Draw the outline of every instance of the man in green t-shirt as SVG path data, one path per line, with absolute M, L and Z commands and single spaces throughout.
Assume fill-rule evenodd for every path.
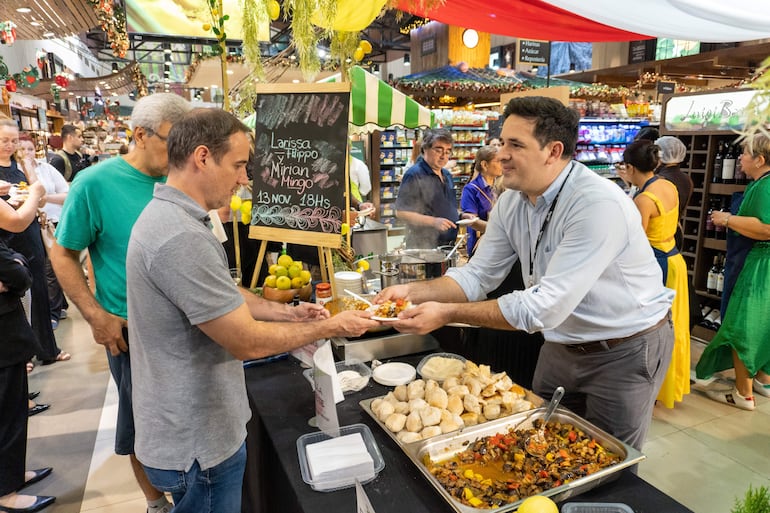
M 110 159 L 79 173 L 73 182 L 63 208 L 56 234 L 56 240 L 50 252 L 54 269 L 62 287 L 90 325 L 96 342 L 106 347 L 111 372 L 119 391 L 119 402 L 115 448 L 116 454 L 129 455 L 136 479 L 147 500 L 149 513 L 166 513 L 172 509 L 164 494 L 151 485 L 134 454 L 134 429 L 131 396 L 131 378 L 127 336 L 126 255 L 130 233 L 137 218 L 152 197 L 155 184 L 165 181 L 168 170 L 166 139 L 171 128 L 191 107 L 188 102 L 175 94 L 161 93 L 144 97 L 137 102 L 132 112 L 133 146 L 128 154 Z M 93 267 L 95 294 L 91 292 L 80 262 L 80 252 L 88 248 Z

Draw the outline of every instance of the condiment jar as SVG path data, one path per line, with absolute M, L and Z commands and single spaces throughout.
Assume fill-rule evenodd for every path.
M 332 294 L 331 285 L 326 282 L 321 282 L 316 285 L 315 294 L 315 302 L 318 304 L 323 305 L 332 300 Z

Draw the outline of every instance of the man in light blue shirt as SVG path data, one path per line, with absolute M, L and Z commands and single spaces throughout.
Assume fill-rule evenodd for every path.
M 534 376 L 533 390 L 547 399 L 560 384 L 568 391 L 562 404 L 634 447 L 641 448 L 648 428 L 656 396 L 667 371 L 673 345 L 673 334 L 668 314 L 674 292 L 665 288 L 636 208 L 617 186 L 572 159 L 577 137 L 578 115 L 557 101 L 542 97 L 512 99 L 504 111 L 503 146 L 499 151 L 503 169 L 503 183 L 508 190 L 502 194 L 490 216 L 485 234 L 472 260 L 464 267 L 451 269 L 446 276 L 429 282 L 414 282 L 385 289 L 377 300 L 404 297 L 420 305 L 403 313 L 394 325 L 399 331 L 426 333 L 453 321 L 500 329 L 542 331 L 545 341 Z M 525 288 L 487 302 L 486 297 L 506 276 L 517 259 L 521 259 Z

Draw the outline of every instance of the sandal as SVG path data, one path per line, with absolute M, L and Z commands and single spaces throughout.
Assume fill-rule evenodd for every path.
M 44 360 L 42 361 L 42 365 L 50 365 L 58 362 L 67 361 L 71 359 L 71 355 L 63 350 L 58 353 L 58 354 L 55 359 L 51 360 Z

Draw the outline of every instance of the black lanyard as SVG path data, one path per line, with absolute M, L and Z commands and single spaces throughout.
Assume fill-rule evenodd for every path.
M 574 163 L 573 163 L 568 173 L 556 194 L 547 213 L 538 235 L 533 254 L 531 251 L 529 266 L 529 273 L 528 288 L 534 285 L 533 275 L 534 271 L 534 263 L 539 247 L 541 240 L 548 225 L 551 219 L 561 192 L 569 177 L 574 167 Z

